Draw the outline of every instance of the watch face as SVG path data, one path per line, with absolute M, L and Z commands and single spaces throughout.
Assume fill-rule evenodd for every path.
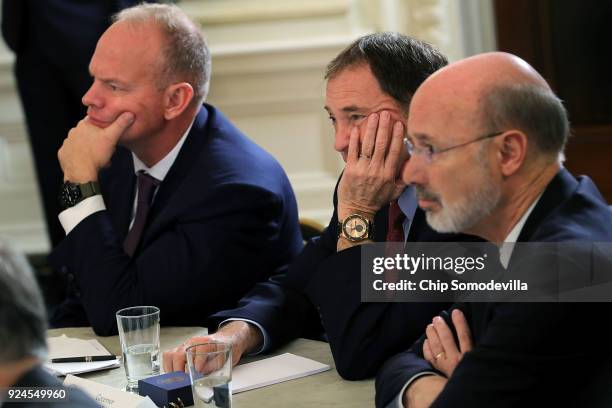
M 69 183 L 65 183 L 62 187 L 60 194 L 60 198 L 59 196 L 60 203 L 64 208 L 68 208 L 73 206 L 77 204 L 81 197 L 81 190 L 77 184 Z
M 344 223 L 343 228 L 345 235 L 350 239 L 361 239 L 367 236 L 368 232 L 368 226 L 365 220 L 360 217 L 354 216 L 349 216 Z

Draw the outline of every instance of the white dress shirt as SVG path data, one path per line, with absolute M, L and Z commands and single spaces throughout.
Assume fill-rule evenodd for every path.
M 80 202 L 78 204 L 63 211 L 59 215 L 59 220 L 67 235 L 81 222 L 90 215 L 96 212 L 105 210 L 106 208 L 102 195 L 96 195 L 87 198 Z M 148 167 L 132 152 L 135 174 L 142 170 L 161 182 L 163 181 L 176 159 L 181 149 L 192 126 L 193 121 L 181 138 L 169 153 L 152 167 Z M 136 191 L 134 195 L 133 206 L 130 218 L 131 219 L 129 229 L 133 225 L 136 210 L 136 206 L 138 194 L 138 187 L 136 184 Z M 158 193 L 156 189 L 154 194 Z

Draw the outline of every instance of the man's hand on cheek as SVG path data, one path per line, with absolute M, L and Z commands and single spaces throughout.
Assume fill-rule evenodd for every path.
M 69 131 L 68 135 L 58 153 L 58 157 L 65 179 L 76 183 L 83 183 L 97 180 L 98 171 L 109 163 L 118 141 L 121 136 L 132 124 L 135 116 L 129 112 L 123 112 L 114 122 L 104 129 L 91 124 L 87 116 Z
M 357 213 L 372 217 L 380 208 L 388 203 L 398 195 L 398 187 L 396 183 L 402 149 L 404 127 L 401 122 L 393 120 L 387 110 L 380 113 L 374 113 L 369 116 L 366 124 L 360 127 L 353 128 L 350 139 L 346 166 L 338 188 L 338 213 L 339 219 L 343 219 L 350 214 Z
M 399 153 L 399 158 L 397 161 L 397 166 L 395 184 L 395 190 L 393 194 L 393 198 L 398 198 L 407 186 L 405 182 L 403 182 L 401 175 L 401 171 L 405 162 L 409 157 L 403 144 L 406 128 L 405 118 L 401 116 L 398 112 L 392 111 L 388 111 L 390 114 L 390 119 L 392 124 L 400 123 L 403 127 L 402 143 L 402 147 Z M 363 138 L 366 133 L 367 119 L 358 125 L 360 138 L 359 143 L 360 148 L 363 142 Z M 390 150 L 389 145 L 392 140 L 392 136 L 388 141 L 386 148 L 387 158 Z M 383 111 L 373 113 L 379 114 Z

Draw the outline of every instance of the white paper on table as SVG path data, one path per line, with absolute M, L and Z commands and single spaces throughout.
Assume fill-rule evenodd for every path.
M 73 357 L 97 356 L 110 355 L 109 351 L 96 339 L 86 340 L 68 337 L 65 335 L 55 337 L 51 337 L 47 338 L 49 359 Z
M 237 366 L 233 368 L 231 387 L 233 395 L 242 392 L 319 373 L 330 369 L 329 365 L 320 363 L 316 361 L 289 353 L 284 354 Z
M 48 360 L 56 358 L 77 357 L 111 355 L 107 349 L 96 339 L 86 340 L 68 337 L 65 335 L 47 338 L 47 342 L 49 350 Z M 117 359 L 104 361 L 86 362 L 56 363 L 46 362 L 44 365 L 47 369 L 56 375 L 63 376 L 70 374 L 79 374 L 94 371 L 119 367 L 121 362 Z
M 87 394 L 103 407 L 110 408 L 118 407 L 125 408 L 158 408 L 149 397 L 144 397 L 86 379 L 68 375 L 64 382 L 64 386 L 75 386 Z
M 46 362 L 43 366 L 57 376 L 65 376 L 71 374 L 75 375 L 90 372 L 120 367 L 120 362 L 118 358 L 113 360 L 89 362 L 54 363 Z

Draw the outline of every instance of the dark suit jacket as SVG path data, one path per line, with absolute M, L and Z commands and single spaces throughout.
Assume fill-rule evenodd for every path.
M 61 211 L 57 198 L 63 177 L 57 158 L 57 152 L 70 129 L 85 116 L 86 108 L 80 101 L 93 82 L 88 70 L 89 62 L 99 38 L 109 25 L 111 15 L 122 8 L 137 4 L 137 0 L 2 0 L 2 34 L 7 44 L 16 54 L 14 70 L 17 88 L 25 116 L 32 155 L 48 233 L 52 246 L 59 244 L 65 235 L 56 215 Z
M 27 51 L 32 51 L 42 53 L 55 64 L 62 66 L 87 66 L 100 36 L 110 24 L 110 16 L 121 9 L 138 4 L 139 0 L 47 0 L 43 1 L 33 0 L 2 0 L 2 34 L 9 48 L 18 54 Z
M 38 387 L 58 389 L 62 389 L 66 390 L 66 399 L 61 401 L 29 402 L 5 402 L 1 407 L 30 408 L 53 408 L 76 407 L 89 407 L 96 408 L 100 406 L 92 399 L 79 389 L 64 387 L 55 377 L 48 373 L 40 366 L 36 366 L 19 379 L 17 383 L 12 387 Z
M 218 313 L 213 316 L 208 327 L 214 330 L 222 320 L 229 318 L 249 319 L 260 323 L 269 335 L 269 348 L 273 349 L 296 337 L 315 337 L 322 325 L 330 345 L 338 373 L 345 379 L 355 380 L 374 376 L 384 361 L 417 339 L 431 319 L 450 304 L 438 303 L 407 304 L 397 303 L 361 303 L 360 292 L 360 246 L 336 253 L 338 214 L 335 209 L 330 223 L 321 236 L 310 241 L 299 256 L 291 264 L 287 274 L 273 277 L 268 282 L 260 283 L 246 296 L 241 300 L 237 308 Z M 473 239 L 463 236 L 436 233 L 427 225 L 423 212 L 417 209 L 408 237 L 408 241 L 447 241 Z M 374 242 L 384 242 L 387 231 L 387 205 L 376 214 L 374 221 Z M 336 192 L 334 198 L 334 209 L 337 204 Z
M 209 315 L 232 306 L 256 283 L 282 271 L 302 247 L 295 198 L 287 177 L 275 159 L 247 138 L 211 105 L 205 105 L 200 110 L 175 162 L 157 191 L 139 247 L 131 258 L 122 250 L 122 243 L 127 232 L 133 201 L 135 178 L 131 153 L 119 147 L 110 167 L 100 173 L 100 183 L 107 210 L 94 213 L 77 225 L 51 255 L 52 263 L 75 281 L 78 299 L 82 302 L 89 321 L 97 334 L 108 335 L 116 332 L 115 312 L 120 308 L 137 305 L 154 305 L 160 307 L 162 325 L 204 325 Z M 69 319 L 68 306 L 59 310 Z
M 460 303 L 453 306 L 461 309 L 465 314 L 471 330 L 474 346 L 473 350 L 465 355 L 432 407 L 469 407 L 586 406 L 581 391 L 588 383 L 605 374 L 601 370 L 610 358 L 608 351 L 611 337 L 601 323 L 609 318 L 610 308 L 609 303 Z M 563 168 L 549 184 L 521 231 L 518 242 L 612 242 L 612 216 L 599 192 L 589 178 L 583 176 L 577 180 Z M 422 350 L 424 336 L 411 349 L 390 359 L 379 372 L 376 382 L 376 407 L 384 407 L 396 397 L 408 380 L 418 373 L 435 370 L 423 359 Z M 514 253 L 509 266 L 509 271 L 522 259 Z

